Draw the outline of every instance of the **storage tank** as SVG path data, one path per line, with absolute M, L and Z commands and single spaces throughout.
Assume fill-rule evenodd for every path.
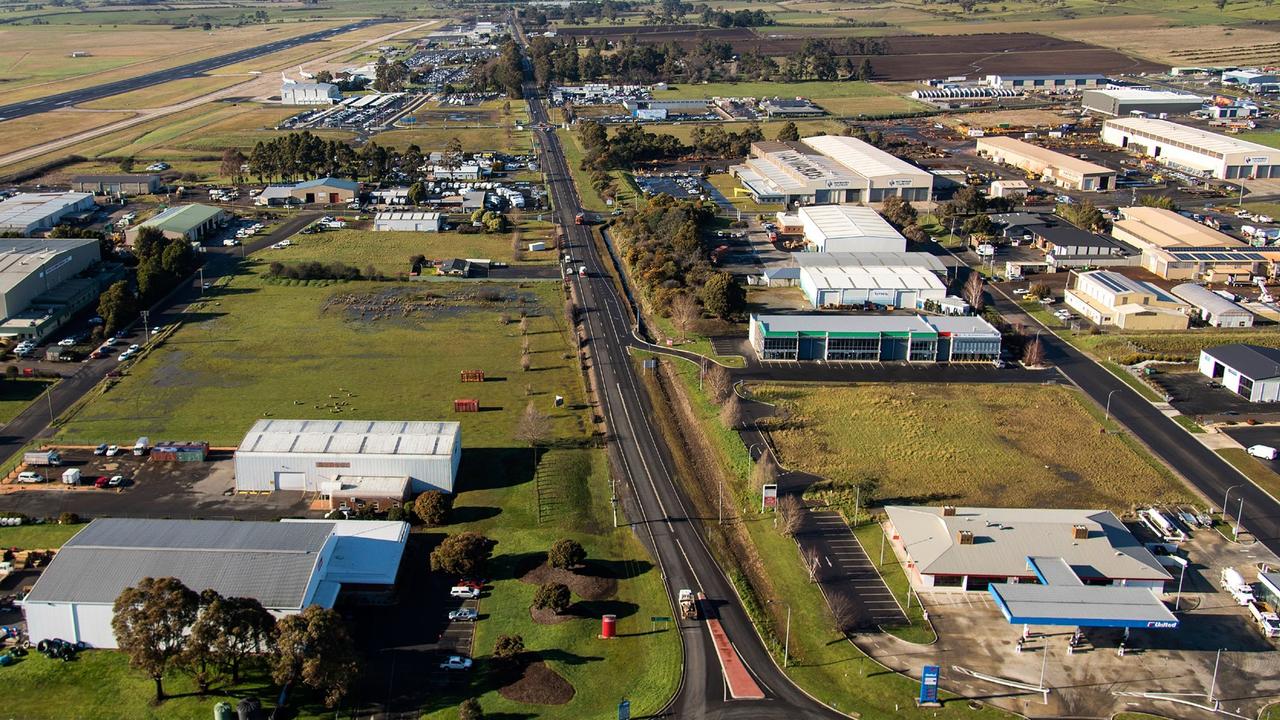
M 236 714 L 231 705 L 226 702 L 220 702 L 214 705 L 213 714 L 214 720 L 235 720 Z
M 600 637 L 603 639 L 612 639 L 616 637 L 616 615 L 611 614 L 607 614 L 602 616 L 601 632 Z

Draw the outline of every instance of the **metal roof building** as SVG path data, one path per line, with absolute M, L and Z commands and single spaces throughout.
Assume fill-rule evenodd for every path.
M 378 212 L 375 217 L 374 231 L 401 231 L 438 232 L 443 228 L 443 215 L 437 212 L 401 211 Z
M 252 597 L 278 617 L 296 613 L 313 604 L 332 607 L 343 584 L 393 585 L 409 532 L 406 523 L 369 521 L 261 522 L 108 518 L 93 521 L 65 544 L 22 602 L 31 642 L 57 637 L 98 647 L 117 647 L 111 624 L 114 602 L 121 592 L 145 578 L 175 577 L 196 592 L 211 588 L 226 597 Z
M 867 207 L 840 205 L 824 205 L 798 208 L 797 214 L 801 222 L 806 242 L 816 251 L 822 253 L 847 252 L 906 252 L 906 239 L 875 211 Z
M 1124 329 L 1143 330 L 1181 330 L 1187 327 L 1189 306 L 1153 284 L 1133 279 L 1113 271 L 1095 270 L 1076 274 L 1074 286 L 1068 287 L 1064 294 L 1065 304 L 1097 325 L 1113 325 Z
M 1252 327 L 1255 315 L 1243 307 L 1209 290 L 1204 286 L 1191 283 L 1184 283 L 1171 288 L 1171 294 L 1188 303 L 1198 311 L 1202 320 L 1213 327 Z
M 1104 122 L 1100 136 L 1102 141 L 1111 145 L 1134 150 L 1168 166 L 1194 174 L 1221 179 L 1235 179 L 1280 177 L 1280 150 L 1237 138 L 1159 119 L 1130 117 L 1109 119 Z
M 326 83 L 290 82 L 282 83 L 281 90 L 281 102 L 285 105 L 330 105 L 341 100 L 342 96 L 340 89 L 334 84 Z
M 1105 192 L 1115 188 L 1117 171 L 1008 136 L 979 137 L 976 146 L 978 154 L 988 156 L 995 162 L 1009 165 L 1052 181 L 1059 186 L 1076 190 Z
M 1108 510 L 887 506 L 889 533 L 896 551 L 905 561 L 910 582 L 919 589 L 986 590 L 989 584 L 1037 580 L 1027 561 L 1028 556 L 1061 558 L 1071 572 L 1089 584 L 1134 586 L 1160 589 L 1171 576 L 1145 546 L 1135 538 L 1113 513 Z
M 1201 350 L 1198 367 L 1201 374 L 1218 381 L 1226 388 L 1252 402 L 1280 402 L 1280 349 L 1244 344 L 1228 344 Z
M 1140 265 L 1160 277 L 1171 280 L 1200 280 L 1211 282 L 1249 281 L 1254 274 L 1268 275 L 1268 265 L 1280 261 L 1280 250 L 1250 247 L 1241 241 L 1173 211 L 1160 208 L 1139 206 L 1120 208 L 1121 219 L 1115 222 L 1112 229 L 1112 236 L 1141 250 Z
M 293 490 L 320 493 L 331 483 L 347 478 L 409 478 L 412 493 L 433 489 L 452 493 L 461 451 L 460 424 L 455 422 L 298 420 L 263 419 L 255 423 L 235 453 L 236 491 Z
M 749 340 L 759 359 L 765 361 L 791 361 L 812 360 L 829 361 L 936 363 L 991 362 L 1000 356 L 1001 338 L 999 331 L 981 318 L 907 315 L 870 315 L 798 314 L 794 315 L 751 315 L 749 323 Z
M 1186 93 L 1138 88 L 1107 88 L 1085 90 L 1081 97 L 1081 104 L 1084 109 L 1112 116 L 1126 116 L 1136 112 L 1151 114 L 1187 114 L 1200 109 L 1204 98 Z
M 927 252 L 904 252 L 831 252 L 793 253 L 792 258 L 799 267 L 834 267 L 849 268 L 872 267 L 907 267 L 927 269 L 940 275 L 947 274 L 947 266 L 939 257 Z
M 741 191 L 751 195 L 757 202 L 820 205 L 835 203 L 861 203 L 880 202 L 892 194 L 913 201 L 928 201 L 932 194 L 934 175 L 861 140 L 843 136 L 813 136 L 795 142 L 763 141 L 752 144 L 749 157 L 743 164 L 730 166 L 730 173 L 744 186 Z
M 0 319 L 9 318 L 27 309 L 39 298 L 46 295 L 101 260 L 99 244 L 96 239 L 57 239 L 20 238 L 0 240 Z
M 931 269 L 919 267 L 886 265 L 880 266 L 801 266 L 799 284 L 806 296 L 814 307 L 844 306 L 858 306 L 869 303 L 881 306 L 916 308 L 919 302 L 926 300 L 941 301 L 946 295 L 947 287 Z
M 131 244 L 142 228 L 157 228 L 168 239 L 182 239 L 192 242 L 197 242 L 214 230 L 222 222 L 226 215 L 222 209 L 216 207 L 198 204 L 191 204 L 170 207 L 129 230 L 126 236 Z
M 76 213 L 96 208 L 93 193 L 75 192 L 51 192 L 49 193 L 21 193 L 0 202 L 0 231 L 16 232 L 25 235 L 49 229 L 59 224 L 64 217 Z

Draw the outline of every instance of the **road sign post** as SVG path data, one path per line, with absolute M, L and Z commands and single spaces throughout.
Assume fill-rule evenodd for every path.
M 762 488 L 762 512 L 769 508 L 776 508 L 777 504 L 777 484 L 765 484 Z
M 940 673 L 940 666 L 934 665 L 927 665 L 923 668 L 918 701 L 918 705 L 922 707 L 940 707 L 938 700 L 938 688 Z

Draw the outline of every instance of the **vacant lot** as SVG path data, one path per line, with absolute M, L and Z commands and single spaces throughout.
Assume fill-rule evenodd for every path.
M 669 99 L 727 97 L 805 97 L 813 100 L 829 113 L 839 116 L 859 115 L 878 116 L 923 110 L 928 107 L 871 83 L 861 82 L 825 82 L 815 81 L 792 83 L 757 82 L 732 83 L 682 84 L 654 94 L 655 99 Z
M 1236 331 L 1206 328 L 1179 332 L 1113 333 L 1094 335 L 1079 334 L 1071 337 L 1071 342 L 1101 358 L 1113 360 L 1122 364 L 1130 364 L 1153 358 L 1159 359 L 1195 361 L 1203 348 L 1230 343 L 1245 343 L 1280 348 L 1280 334 L 1272 330 L 1258 330 L 1248 329 Z
M 393 276 L 410 271 L 410 258 L 420 254 L 435 260 L 451 258 L 484 258 L 514 263 L 512 233 L 466 234 L 455 232 L 426 233 L 420 232 L 380 232 L 344 229 L 294 237 L 289 248 L 273 252 L 267 257 L 284 262 L 302 261 L 344 262 L 362 269 L 371 264 L 383 275 Z M 537 253 L 525 253 L 524 257 L 543 262 L 553 262 L 557 259 L 554 250 Z
M 9 422 L 44 393 L 46 389 L 52 385 L 52 381 L 31 379 L 6 379 L 0 382 L 0 424 Z M 0 542 L 0 547 L 5 546 Z
M 0 548 L 14 548 L 31 550 L 50 549 L 60 548 L 64 543 L 85 526 L 81 525 L 64 525 L 53 523 L 42 523 L 44 524 L 27 525 L 12 527 L 0 527 Z
M 494 284 L 434 283 L 426 287 L 359 282 L 326 286 L 274 283 L 252 272 L 234 278 L 183 319 L 184 327 L 66 425 L 59 439 L 91 444 L 128 436 L 204 439 L 216 445 L 236 445 L 253 420 L 264 417 L 331 417 L 336 419 L 455 418 L 462 421 L 464 444 L 473 447 L 474 437 L 509 438 L 528 400 L 534 400 L 550 415 L 549 427 L 556 435 L 580 433 L 587 419 L 580 409 L 582 393 L 574 359 L 566 359 L 568 345 L 557 286 L 544 283 L 521 287 Z M 521 332 L 516 323 L 522 310 L 531 315 L 529 336 L 532 370 L 520 370 Z M 461 397 L 479 399 L 481 413 L 454 415 L 451 401 Z M 493 378 L 492 382 L 459 384 L 459 371 L 482 368 Z M 558 394 L 567 397 L 567 407 L 554 410 L 551 399 Z M 509 326 L 499 324 L 504 314 L 513 320 Z M 338 401 L 345 403 L 338 413 L 331 407 Z
M 867 385 L 852 387 L 765 386 L 754 389 L 763 400 L 778 403 L 786 419 L 776 422 L 772 433 L 784 464 L 844 483 L 872 477 L 880 480 L 877 502 L 1044 507 L 1105 507 L 1126 511 L 1131 504 L 1182 499 L 1188 495 L 1169 474 L 1117 435 L 1100 433 L 1102 427 L 1073 390 L 1054 386 L 985 385 Z

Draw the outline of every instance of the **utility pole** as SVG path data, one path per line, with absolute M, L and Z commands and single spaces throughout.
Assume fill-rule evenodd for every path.
M 1241 529 L 1241 525 L 1244 501 L 1244 497 L 1241 497 L 1235 526 L 1234 535 L 1238 543 Z
M 144 336 L 149 342 L 150 338 L 150 335 L 149 310 L 142 310 L 140 313 L 144 326 Z
M 55 417 L 52 402 L 52 394 L 53 384 L 50 384 L 46 391 L 46 395 L 50 417 L 50 425 L 54 423 Z
M 1216 709 L 1217 704 L 1213 696 L 1216 689 L 1216 677 L 1218 673 L 1220 658 L 1222 650 L 1223 649 L 1219 648 L 1216 655 L 1214 668 L 1210 687 L 1207 696 L 1207 700 L 1215 706 Z

